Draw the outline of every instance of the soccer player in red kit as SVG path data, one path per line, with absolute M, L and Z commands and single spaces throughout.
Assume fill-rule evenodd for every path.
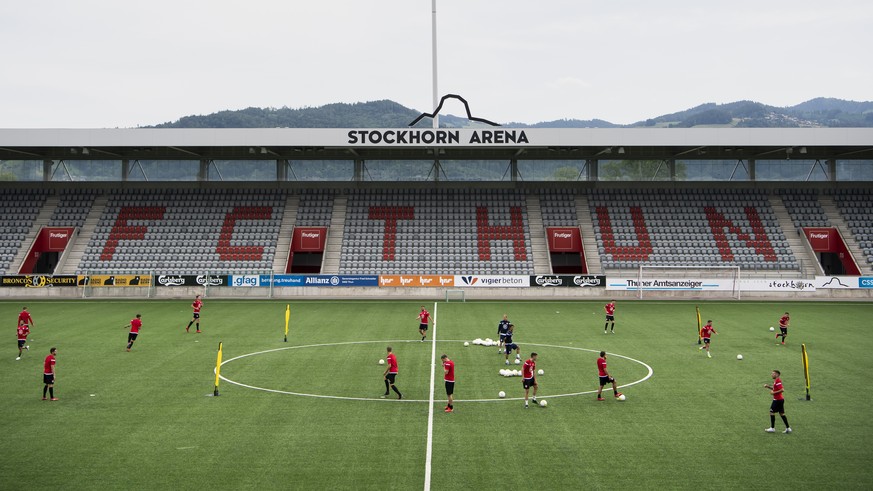
M 705 349 L 708 357 L 711 358 L 710 347 L 711 337 L 713 333 L 717 335 L 718 334 L 712 325 L 712 320 L 708 320 L 706 324 L 701 329 L 700 335 L 704 344 L 698 349 L 702 350 Z
M 763 388 L 770 389 L 770 393 L 773 397 L 770 409 L 770 428 L 765 428 L 765 432 L 771 433 L 775 433 L 775 414 L 779 413 L 786 427 L 783 433 L 791 435 L 792 431 L 784 411 L 784 391 L 781 379 L 781 372 L 778 370 L 772 370 L 771 375 L 774 381 L 773 385 L 765 384 Z
M 420 322 L 419 331 L 422 337 L 421 339 L 422 343 L 425 339 L 428 328 L 430 321 L 430 315 L 424 306 L 421 306 L 421 310 L 418 316 Z
M 190 327 L 196 322 L 196 333 L 201 333 L 200 326 L 200 312 L 202 305 L 201 295 L 196 295 L 196 296 L 192 304 L 193 314 L 192 320 L 191 320 L 186 328 L 186 332 L 189 332 Z
M 528 400 L 529 388 L 533 388 L 532 402 L 536 405 L 537 403 L 536 397 L 538 386 L 535 376 L 536 368 L 536 360 L 538 355 L 536 352 L 532 352 L 529 359 L 523 363 L 522 374 L 522 381 L 525 392 L 524 401 L 524 407 L 528 409 Z
M 48 391 L 51 401 L 57 401 L 58 399 L 54 397 L 53 387 L 55 380 L 55 374 L 54 370 L 56 363 L 57 348 L 51 347 L 49 356 L 48 354 L 44 361 L 44 387 L 42 400 L 46 400 L 46 392 Z
M 601 350 L 600 356 L 597 360 L 597 364 L 599 375 L 599 388 L 597 394 L 597 401 L 603 401 L 602 394 L 603 387 L 608 383 L 612 383 L 615 398 L 617 398 L 623 394 L 617 391 L 617 387 L 615 379 L 611 377 L 607 369 L 606 352 Z
M 607 334 L 607 327 L 611 322 L 611 331 L 614 335 L 614 329 L 615 321 L 614 316 L 615 308 L 615 302 L 616 301 L 612 300 L 604 306 L 605 311 L 606 315 L 606 321 L 604 325 L 604 334 Z
M 780 333 L 776 335 L 777 341 L 781 335 L 782 339 L 781 344 L 784 346 L 787 335 L 789 324 L 789 313 L 786 311 L 779 321 L 779 325 Z
M 389 389 L 393 390 L 397 395 L 398 399 L 402 399 L 402 395 L 395 385 L 395 381 L 398 370 L 397 360 L 391 346 L 388 346 L 386 359 L 387 367 L 383 375 L 386 389 L 384 394 L 380 398 L 386 398 L 389 394 Z
M 455 366 L 453 361 L 449 359 L 447 355 L 443 354 L 441 358 L 443 364 L 445 387 L 448 401 L 445 410 L 446 413 L 453 413 L 453 395 L 455 379 Z
M 19 314 L 18 319 L 18 326 L 25 324 L 35 327 L 33 320 L 25 305 Z
M 27 324 L 20 325 L 17 328 L 17 338 L 19 353 L 16 361 L 20 360 L 22 355 L 22 350 L 29 350 L 29 346 L 26 345 L 27 337 L 30 331 Z
M 141 314 L 136 314 L 136 317 L 130 321 L 130 329 L 126 351 L 130 352 L 134 342 L 137 338 L 139 332 L 142 325 Z

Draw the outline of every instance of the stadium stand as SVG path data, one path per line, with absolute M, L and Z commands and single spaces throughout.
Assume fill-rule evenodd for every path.
M 594 191 L 589 196 L 589 204 L 600 256 L 606 270 L 637 269 L 641 264 L 665 266 L 739 266 L 747 271 L 798 270 L 799 266 L 775 217 L 765 192 L 751 189 L 647 189 L 631 190 L 607 189 Z
M 846 223 L 851 233 L 857 241 L 864 256 L 863 258 L 856 258 L 859 263 L 864 263 L 868 270 L 873 263 L 873 216 L 870 212 L 873 208 L 873 191 L 867 188 L 859 189 L 835 189 L 833 196 L 833 200 Z
M 356 190 L 349 196 L 339 271 L 343 273 L 385 273 L 452 274 L 466 272 L 482 274 L 532 274 L 533 268 L 529 248 L 530 236 L 525 207 L 525 193 L 519 190 L 429 189 L 407 190 L 387 189 L 383 190 Z
M 285 200 L 285 192 L 273 190 L 172 189 L 156 190 L 131 189 L 111 192 L 106 206 L 78 268 L 78 272 L 108 270 L 146 270 L 161 274 L 193 274 L 208 271 L 262 271 L 271 269 Z
M 0 208 L 3 212 L 0 216 L 0 271 L 8 271 L 14 258 L 22 247 L 29 247 L 30 244 L 23 243 L 47 197 L 48 192 L 44 190 L 6 189 L 0 196 Z
M 544 227 L 578 227 L 577 201 L 589 209 L 599 257 L 605 271 L 635 270 L 640 264 L 693 267 L 736 264 L 748 272 L 796 272 L 801 269 L 771 208 L 768 191 L 760 189 L 590 189 L 586 194 L 570 188 L 528 190 L 511 189 L 442 188 L 438 189 L 349 189 L 341 195 L 347 200 L 338 272 L 345 274 L 535 274 L 526 201 L 531 194 L 540 203 Z M 22 247 L 49 195 L 58 195 L 47 226 L 82 226 L 98 196 L 108 202 L 75 269 L 76 273 L 127 270 L 153 271 L 157 274 L 272 270 L 287 191 L 271 189 L 142 189 L 9 189 L 0 194 L 4 213 L 0 218 L 0 267 L 8 271 Z M 863 252 L 856 255 L 859 263 L 873 264 L 873 222 L 868 211 L 873 203 L 873 193 L 868 189 L 840 189 L 828 191 L 806 188 L 788 188 L 771 191 L 786 206 L 795 236 L 802 227 L 835 226 L 820 200 L 832 201 Z M 296 226 L 330 227 L 340 189 L 300 189 Z
M 540 191 L 540 201 L 542 210 L 543 222 L 543 227 L 574 227 L 578 226 L 575 196 L 570 189 L 545 189 Z
M 789 189 L 776 190 L 776 194 L 780 196 L 794 224 L 795 230 L 799 231 L 804 227 L 829 227 L 831 224 L 824 210 L 818 200 L 818 190 L 814 189 Z
M 317 190 L 304 190 L 301 192 L 297 215 L 296 224 L 298 226 L 326 227 L 330 225 L 333 208 L 334 194 L 333 190 L 315 189 Z
M 94 190 L 73 188 L 60 190 L 59 202 L 50 219 L 48 225 L 51 226 L 82 227 L 93 204 L 95 198 L 98 193 Z

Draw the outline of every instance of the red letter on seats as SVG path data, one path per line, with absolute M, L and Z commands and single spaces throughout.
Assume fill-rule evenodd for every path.
M 224 261 L 247 260 L 260 260 L 263 256 L 264 246 L 231 246 L 231 241 L 234 231 L 235 225 L 238 220 L 263 220 L 270 219 L 272 214 L 272 207 L 236 206 L 231 212 L 226 215 L 221 231 L 216 249 L 220 260 Z
M 387 261 L 394 260 L 395 254 L 397 223 L 398 220 L 414 220 L 414 207 L 384 206 L 370 206 L 368 217 L 371 220 L 384 220 L 385 224 L 383 238 L 383 249 L 382 260 Z
M 487 207 L 477 207 L 476 211 L 479 260 L 491 261 L 491 240 L 512 240 L 515 261 L 527 260 L 526 248 L 521 207 L 510 207 L 510 225 L 506 226 L 498 225 L 491 225 L 489 221 L 489 212 Z
M 596 212 L 601 232 L 604 249 L 604 253 L 612 255 L 614 260 L 637 260 L 644 261 L 648 260 L 653 251 L 644 216 L 641 207 L 630 207 L 630 211 L 634 227 L 638 242 L 638 246 L 617 246 L 615 240 L 608 209 L 602 206 L 596 208 Z
M 754 235 L 754 239 L 722 214 L 713 207 L 705 207 L 704 210 L 721 256 L 723 261 L 734 261 L 734 256 L 724 229 L 734 234 L 748 246 L 752 248 L 768 262 L 775 262 L 777 257 L 755 207 L 746 207 L 745 212 Z
M 100 257 L 100 261 L 111 261 L 114 255 L 115 250 L 120 240 L 143 240 L 148 229 L 146 225 L 127 225 L 130 220 L 142 221 L 149 220 L 153 221 L 163 219 L 166 209 L 165 207 L 135 207 L 131 206 L 122 208 L 110 233 Z

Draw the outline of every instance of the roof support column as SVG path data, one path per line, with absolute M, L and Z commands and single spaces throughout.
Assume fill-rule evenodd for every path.
M 837 171 L 836 159 L 832 158 L 826 160 L 827 165 L 828 175 L 828 180 L 834 183 L 837 179 L 836 173 Z
M 517 182 L 520 176 L 518 168 L 518 163 L 517 159 L 513 158 L 510 162 L 510 177 L 512 182 Z
M 122 180 L 122 182 L 128 181 L 128 177 L 130 173 L 130 162 L 127 158 L 121 161 L 122 170 L 121 168 Z
M 52 172 L 54 163 L 52 160 L 43 160 L 43 181 L 51 181 Z
M 755 180 L 756 182 L 756 161 L 753 159 L 748 159 L 747 162 L 748 166 L 749 180 L 754 182 Z
M 364 160 L 359 158 L 354 160 L 354 164 L 353 179 L 354 182 L 363 182 L 364 165 Z
M 287 180 L 287 161 L 283 159 L 278 159 L 275 161 L 276 167 L 276 177 L 277 181 L 281 182 Z
M 198 181 L 208 181 L 208 175 L 209 159 L 201 159 L 199 168 L 198 177 Z

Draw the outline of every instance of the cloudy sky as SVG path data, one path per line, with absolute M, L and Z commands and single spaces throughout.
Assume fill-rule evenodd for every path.
M 236 0 L 153 0 L 138 2 L 114 0 L 50 0 L 18 2 L 0 1 L 0 128 L 100 127 L 134 127 L 176 120 L 181 116 L 252 107 L 300 107 L 390 99 L 421 112 L 432 110 L 431 0 Z M 601 118 L 615 123 L 629 123 L 709 102 L 723 103 L 747 99 L 778 106 L 790 106 L 818 96 L 873 101 L 873 3 L 869 0 L 742 0 L 720 1 L 690 0 L 437 0 L 438 92 L 464 95 L 475 115 L 502 123 Z M 451 103 L 447 112 L 462 115 L 461 104 Z

